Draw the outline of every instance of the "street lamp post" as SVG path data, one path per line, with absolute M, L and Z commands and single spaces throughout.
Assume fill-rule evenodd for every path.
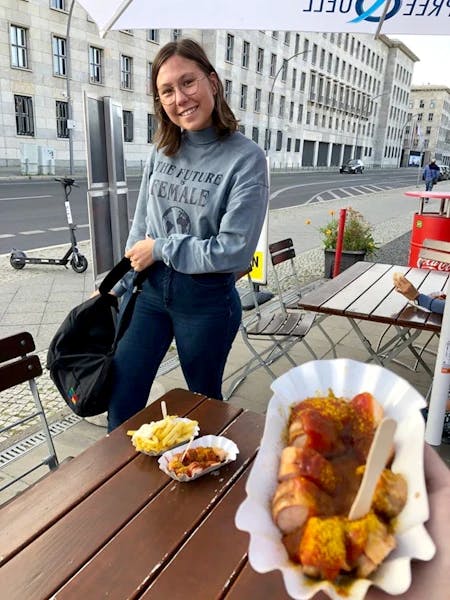
M 73 11 L 74 10 L 75 0 L 72 0 L 68 15 L 66 34 L 66 85 L 67 107 L 67 124 L 68 132 L 69 154 L 69 174 L 73 175 L 74 160 L 73 157 L 73 116 L 71 92 L 71 66 L 70 43 L 70 30 Z
M 266 157 L 268 156 L 271 136 L 270 135 L 270 120 L 271 114 L 270 99 L 273 98 L 273 91 L 277 80 L 280 74 L 284 68 L 284 60 L 286 60 L 286 64 L 294 58 L 305 54 L 311 52 L 311 49 L 310 49 L 295 53 L 288 58 L 283 60 L 281 67 L 279 68 L 274 77 L 269 94 L 268 98 L 267 117 L 267 123 L 265 137 L 265 149 Z M 271 108 L 274 109 L 274 103 Z
M 364 115 L 365 109 L 369 107 L 371 102 L 378 98 L 389 94 L 391 92 L 384 92 L 368 98 L 367 98 L 365 104 L 364 102 L 361 108 L 361 115 Z M 358 122 L 356 126 L 356 132 L 354 144 L 354 157 L 356 160 L 357 147 L 359 134 L 359 130 L 360 122 Z M 367 118 L 368 118 L 372 115 L 371 111 L 367 114 Z

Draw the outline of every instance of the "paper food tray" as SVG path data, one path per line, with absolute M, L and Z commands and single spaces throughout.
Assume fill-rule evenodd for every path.
M 171 478 L 181 482 L 191 481 L 206 474 L 216 470 L 235 460 L 239 452 L 237 445 L 231 440 L 222 436 L 207 435 L 196 439 L 191 443 L 190 448 L 203 447 L 217 447 L 223 450 L 227 453 L 227 459 L 218 465 L 206 469 L 192 477 L 185 475 L 178 476 L 167 469 L 168 462 L 177 454 L 182 453 L 188 445 L 187 443 L 175 449 L 166 452 L 158 459 L 159 468 L 167 474 Z
M 189 440 L 191 436 L 163 449 L 158 452 L 149 452 L 142 450 L 137 450 L 140 452 L 149 456 L 161 456 L 165 452 L 171 449 L 179 446 Z M 178 417 L 174 420 L 177 422 L 181 421 L 187 423 L 192 421 L 192 419 L 182 417 Z M 194 437 L 197 437 L 200 431 L 199 427 L 197 424 L 194 430 Z M 139 432 L 143 426 L 136 430 L 131 439 L 133 440 L 133 437 L 139 434 Z M 147 423 L 143 425 L 148 425 Z
M 411 559 L 429 560 L 434 556 L 435 546 L 424 526 L 429 514 L 423 467 L 424 421 L 419 410 L 425 406 L 424 398 L 406 381 L 385 368 L 346 359 L 312 361 L 290 370 L 272 383 L 274 394 L 269 402 L 262 443 L 246 485 L 247 497 L 236 512 L 236 526 L 250 534 L 249 555 L 250 564 L 257 572 L 267 572 L 277 569 L 281 571 L 288 594 L 296 600 L 308 600 L 321 590 L 331 599 L 363 600 L 368 588 L 373 584 L 390 594 L 402 594 L 409 588 L 411 580 Z M 349 398 L 364 391 L 370 392 L 383 407 L 386 416 L 394 418 L 398 423 L 394 440 L 395 456 L 391 470 L 401 473 L 407 479 L 408 491 L 407 503 L 398 517 L 395 532 L 397 547 L 384 561 L 370 579 L 358 579 L 341 594 L 329 581 L 317 581 L 304 576 L 300 566 L 290 561 L 281 539 L 281 534 L 271 517 L 271 503 L 277 484 L 277 477 L 280 458 L 285 442 L 286 425 L 292 405 L 310 396 L 327 395 L 329 387 L 338 396 Z

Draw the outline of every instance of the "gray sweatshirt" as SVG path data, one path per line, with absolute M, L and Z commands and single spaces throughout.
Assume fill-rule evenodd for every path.
M 132 226 L 127 243 L 127 250 L 148 235 L 155 240 L 153 255 L 155 260 L 161 260 L 180 272 L 191 274 L 214 272 L 236 272 L 245 270 L 249 265 L 257 244 L 268 204 L 268 180 L 266 159 L 262 150 L 253 142 L 237 131 L 220 141 L 213 127 L 197 132 L 184 132 L 180 149 L 175 156 L 169 158 L 155 148 L 146 163 Z

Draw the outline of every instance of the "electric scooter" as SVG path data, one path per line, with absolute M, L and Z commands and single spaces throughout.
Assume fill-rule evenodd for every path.
M 80 253 L 78 248 L 75 234 L 76 226 L 73 222 L 69 198 L 73 186 L 78 187 L 73 178 L 64 177 L 66 178 L 55 178 L 55 180 L 60 182 L 64 188 L 66 213 L 70 235 L 70 241 L 71 245 L 63 257 L 59 259 L 49 258 L 36 258 L 28 257 L 23 251 L 13 248 L 10 257 L 10 263 L 13 268 L 18 270 L 23 269 L 26 263 L 33 264 L 61 265 L 66 267 L 69 262 L 73 270 L 78 273 L 82 273 L 88 268 L 88 262 L 85 256 Z

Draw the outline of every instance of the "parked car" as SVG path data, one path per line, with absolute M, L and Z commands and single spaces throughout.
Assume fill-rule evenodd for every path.
M 449 179 L 450 175 L 450 167 L 447 165 L 439 164 L 436 166 L 438 166 L 440 170 L 440 174 L 438 180 L 439 181 L 445 180 Z
M 362 174 L 364 170 L 364 164 L 362 160 L 360 159 L 352 159 L 345 163 L 343 164 L 340 169 L 340 173 L 349 173 L 354 174 L 358 173 Z

